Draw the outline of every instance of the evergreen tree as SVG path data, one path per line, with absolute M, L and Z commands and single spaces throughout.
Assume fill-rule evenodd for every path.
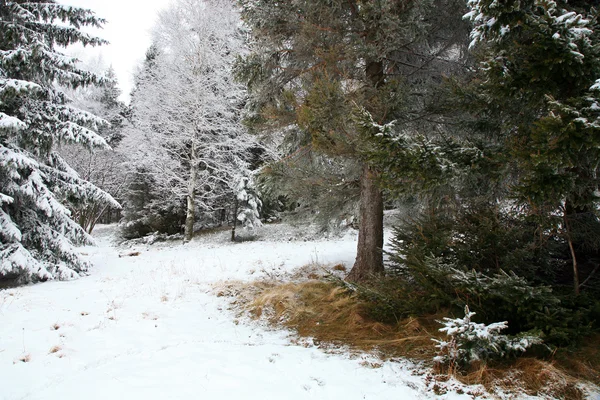
M 451 25 L 444 14 L 454 15 L 464 9 L 457 1 L 407 1 L 389 0 L 373 2 L 333 0 L 293 1 L 241 0 L 243 17 L 255 39 L 252 53 L 239 64 L 238 75 L 248 86 L 252 94 L 247 121 L 259 131 L 292 137 L 302 136 L 297 152 L 310 155 L 315 151 L 334 159 L 351 160 L 358 164 L 362 172 L 354 187 L 360 190 L 359 236 L 356 262 L 348 278 L 355 280 L 363 280 L 383 272 L 383 195 L 377 184 L 379 171 L 369 166 L 365 157 L 364 131 L 349 117 L 359 108 L 365 108 L 379 125 L 401 119 L 408 125 L 418 117 L 425 83 L 457 59 L 454 44 L 461 39 L 460 24 Z M 354 181 L 352 175 L 346 181 Z M 323 193 L 329 194 L 325 187 Z
M 75 60 L 60 53 L 54 48 L 79 42 L 85 45 L 98 45 L 105 42 L 78 30 L 83 26 L 101 26 L 104 21 L 88 10 L 64 6 L 49 0 L 34 3 L 2 0 L 0 6 L 0 133 L 0 276 L 18 276 L 23 280 L 43 280 L 55 278 L 71 278 L 88 269 L 88 264 L 79 258 L 72 244 L 91 242 L 91 238 L 72 219 L 65 202 L 73 203 L 93 199 L 119 206 L 112 197 L 78 176 L 54 150 L 57 144 L 63 142 L 79 143 L 89 147 L 95 146 L 106 147 L 106 141 L 95 132 L 106 122 L 92 114 L 70 106 L 62 92 L 56 88 L 55 83 L 72 87 L 91 84 L 98 80 L 97 76 L 77 68 Z
M 379 124 L 365 110 L 357 116 L 359 123 L 372 132 L 370 161 L 381 170 L 386 187 L 396 192 L 407 189 L 428 199 L 424 211 L 397 228 L 392 244 L 391 266 L 402 278 L 400 286 L 429 306 L 423 308 L 432 311 L 437 307 L 468 303 L 487 323 L 506 318 L 513 333 L 530 330 L 542 330 L 546 343 L 558 345 L 572 344 L 593 326 L 600 292 L 599 265 L 600 225 L 598 219 L 598 162 L 599 119 L 598 81 L 600 66 L 597 16 L 589 4 L 546 1 L 497 2 L 484 0 L 469 2 L 470 11 L 465 17 L 473 22 L 472 49 L 478 62 L 467 77 L 454 78 L 440 93 L 436 118 L 442 135 L 408 134 L 395 123 Z M 453 273 L 466 279 L 452 280 L 440 265 L 452 266 Z
M 505 151 L 512 156 L 517 170 L 510 192 L 524 208 L 526 215 L 535 220 L 540 232 L 558 232 L 568 245 L 575 293 L 581 290 L 580 265 L 586 263 L 586 275 L 600 264 L 600 224 L 597 213 L 598 199 L 598 160 L 600 156 L 600 89 L 598 84 L 600 75 L 600 27 L 596 13 L 590 4 L 576 3 L 572 5 L 565 1 L 531 0 L 498 7 L 493 2 L 471 0 L 469 4 L 471 11 L 467 16 L 473 22 L 472 45 L 481 47 L 483 52 L 482 67 L 479 71 L 482 83 L 478 85 L 479 97 L 498 108 L 504 123 L 496 126 Z M 540 234 L 540 239 L 544 242 L 546 234 Z
M 241 177 L 235 189 L 234 213 L 234 218 L 231 236 L 232 241 L 236 241 L 236 231 L 238 220 L 246 230 L 252 230 L 263 225 L 260 219 L 260 210 L 262 207 L 262 202 L 259 197 L 257 190 L 252 179 L 248 177 Z
M 156 109 L 155 105 L 149 108 L 148 103 L 155 104 L 159 99 L 153 96 L 150 91 L 153 84 L 161 79 L 158 62 L 159 48 L 154 44 L 147 50 L 145 59 L 134 79 L 134 88 L 131 95 L 131 124 L 126 131 L 123 141 L 123 147 L 137 150 L 128 154 L 125 165 L 130 172 L 127 177 L 124 195 L 123 222 L 121 230 L 121 234 L 127 239 L 142 237 L 150 233 L 157 232 L 172 234 L 180 233 L 181 227 L 185 221 L 185 204 L 181 198 L 176 198 L 168 192 L 162 191 L 156 183 L 149 165 L 152 161 L 152 154 L 147 146 L 140 146 L 149 140 L 147 136 L 156 130 L 165 129 L 160 123 L 158 115 L 151 112 L 140 114 L 140 109 Z

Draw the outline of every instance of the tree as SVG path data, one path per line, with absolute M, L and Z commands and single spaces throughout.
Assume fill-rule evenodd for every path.
M 98 18 L 89 10 L 63 6 L 49 0 L 34 3 L 1 0 L 0 6 L 0 141 L 0 276 L 19 276 L 22 281 L 75 277 L 88 268 L 88 263 L 80 259 L 72 244 L 93 242 L 84 230 L 71 219 L 71 214 L 65 205 L 92 199 L 119 206 L 112 197 L 83 179 L 53 150 L 61 142 L 79 143 L 88 146 L 108 147 L 106 143 L 95 131 L 106 122 L 92 114 L 70 106 L 64 94 L 53 84 L 57 83 L 75 88 L 99 81 L 99 77 L 77 68 L 75 60 L 60 53 L 54 48 L 79 42 L 85 45 L 98 45 L 105 42 L 78 30 L 83 26 L 101 26 L 104 21 Z
M 361 167 L 360 182 L 354 186 L 360 188 L 359 234 L 356 261 L 348 279 L 359 281 L 383 273 L 383 195 L 378 185 L 379 171 L 371 167 L 363 153 L 366 149 L 364 132 L 351 117 L 358 109 L 365 108 L 379 125 L 397 119 L 407 123 L 418 117 L 424 85 L 441 66 L 454 62 L 455 43 L 461 38 L 459 27 L 448 24 L 453 20 L 436 17 L 448 11 L 451 16 L 463 10 L 457 1 L 402 1 L 392 0 L 372 2 L 353 1 L 271 1 L 241 0 L 243 18 L 255 39 L 251 54 L 239 63 L 238 75 L 248 86 L 252 96 L 249 106 L 251 113 L 247 120 L 256 130 L 290 137 L 299 133 L 306 137 L 297 151 L 304 154 L 319 152 L 335 160 L 354 161 Z
M 600 263 L 600 222 L 598 218 L 598 160 L 600 156 L 600 84 L 600 27 L 596 12 L 590 3 L 543 0 L 533 0 L 497 7 L 494 2 L 473 0 L 469 2 L 471 10 L 467 16 L 473 22 L 472 45 L 483 49 L 483 67 L 478 71 L 482 83 L 478 85 L 479 97 L 501 109 L 503 124 L 498 126 L 498 133 L 502 136 L 504 149 L 513 157 L 518 172 L 511 190 L 529 215 L 539 225 L 539 232 L 558 231 L 568 244 L 571 261 L 574 291 L 577 295 L 582 287 L 579 270 L 583 260 L 596 271 Z M 547 234 L 539 233 L 542 243 Z
M 181 204 L 181 200 L 163 193 L 155 183 L 148 165 L 151 160 L 152 154 L 148 153 L 147 148 L 141 145 L 147 141 L 148 134 L 146 130 L 138 129 L 141 125 L 136 110 L 148 101 L 149 89 L 147 89 L 148 82 L 158 81 L 158 66 L 157 62 L 158 48 L 153 44 L 146 53 L 146 57 L 135 77 L 135 82 L 131 97 L 131 123 L 128 127 L 122 144 L 123 148 L 138 149 L 127 154 L 125 166 L 130 172 L 127 177 L 124 194 L 123 224 L 121 230 L 121 234 L 128 239 L 141 237 L 154 232 L 178 234 L 185 220 L 185 205 Z M 144 113 L 144 117 L 154 118 L 149 126 L 156 130 L 159 125 L 157 117 Z
M 239 221 L 245 229 L 253 230 L 263 225 L 260 219 L 260 210 L 262 207 L 262 203 L 257 192 L 256 188 L 252 179 L 246 176 L 239 178 L 238 183 L 235 189 L 234 211 L 233 214 L 234 218 L 231 235 L 231 241 L 236 241 L 236 234 L 237 222 Z
M 124 167 L 127 149 L 122 149 L 119 145 L 123 137 L 123 133 L 128 124 L 127 119 L 129 108 L 118 99 L 121 93 L 117 85 L 116 75 L 111 66 L 104 71 L 102 85 L 74 89 L 64 88 L 66 94 L 74 106 L 99 116 L 110 123 L 99 127 L 98 134 L 103 137 L 112 148 L 108 149 L 90 149 L 83 151 L 76 145 L 62 145 L 59 150 L 60 154 L 80 176 L 118 199 L 122 196 L 128 174 Z M 90 235 L 98 221 L 114 222 L 112 211 L 116 211 L 117 219 L 121 209 L 114 209 L 111 205 L 95 201 L 89 201 L 71 208 L 74 218 Z
M 598 271 L 600 263 L 600 225 L 598 217 L 598 134 L 600 111 L 598 95 L 600 67 L 597 17 L 588 4 L 547 1 L 497 2 L 483 0 L 469 2 L 470 11 L 466 16 L 473 22 L 472 49 L 477 62 L 467 76 L 452 80 L 439 97 L 444 98 L 438 119 L 444 134 L 435 136 L 407 134 L 393 123 L 379 125 L 364 111 L 360 122 L 373 132 L 371 162 L 382 171 L 383 181 L 390 190 L 409 187 L 416 194 L 429 196 L 431 207 L 396 229 L 390 258 L 391 266 L 401 277 L 400 283 L 411 295 L 406 297 L 422 299 L 428 310 L 453 304 L 469 303 L 487 323 L 506 319 L 514 332 L 541 330 L 546 343 L 557 345 L 573 344 L 593 328 L 600 290 Z M 450 279 L 440 266 L 451 266 L 452 274 L 463 277 L 462 282 Z
M 232 200 L 237 176 L 247 170 L 249 151 L 254 144 L 244 132 L 239 122 L 244 89 L 231 78 L 231 68 L 236 55 L 243 51 L 243 39 L 239 30 L 239 17 L 228 1 L 180 0 L 162 14 L 155 29 L 155 52 L 151 69 L 139 77 L 133 104 L 135 126 L 142 138 L 139 158 L 152 181 L 165 196 L 186 201 L 186 211 L 184 241 L 192 239 L 197 207 L 206 212 L 220 207 L 223 202 Z

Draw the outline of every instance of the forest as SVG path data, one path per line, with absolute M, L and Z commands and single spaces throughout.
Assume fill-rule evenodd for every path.
M 590 351 L 585 346 L 600 341 L 600 27 L 596 1 L 570 0 L 174 0 L 159 16 L 152 31 L 152 44 L 136 71 L 130 104 L 123 102 L 114 70 L 104 65 L 90 71 L 66 51 L 70 45 L 101 46 L 106 42 L 84 30 L 107 23 L 91 10 L 65 6 L 54 1 L 0 0 L 0 287 L 78 278 L 90 274 L 94 264 L 81 255 L 80 246 L 92 244 L 96 227 L 117 223 L 120 241 L 162 240 L 189 245 L 208 232 L 222 231 L 234 245 L 256 240 L 264 226 L 285 224 L 313 226 L 320 235 L 339 235 L 356 230 L 356 259 L 343 276 L 331 275 L 320 281 L 360 302 L 361 317 L 391 327 L 409 319 L 436 320 L 440 333 L 430 345 L 437 370 L 461 374 L 521 356 L 549 359 Z M 568 372 L 600 385 L 600 356 L 596 350 L 585 372 Z M 384 223 L 384 215 L 394 215 L 393 221 Z

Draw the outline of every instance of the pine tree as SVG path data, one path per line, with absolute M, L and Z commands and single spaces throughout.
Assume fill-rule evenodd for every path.
M 22 281 L 72 278 L 88 269 L 88 263 L 80 259 L 72 244 L 92 242 L 82 228 L 73 221 L 65 204 L 93 199 L 119 206 L 112 197 L 78 176 L 54 150 L 57 144 L 64 142 L 78 143 L 90 147 L 94 146 L 107 147 L 106 141 L 95 132 L 106 122 L 90 113 L 80 110 L 69 105 L 64 94 L 56 88 L 55 83 L 75 88 L 96 82 L 100 78 L 78 68 L 75 60 L 57 51 L 55 46 L 66 46 L 78 42 L 84 45 L 101 45 L 104 41 L 81 32 L 79 26 L 101 26 L 104 21 L 88 10 L 59 5 L 54 1 L 29 2 L 1 0 L 0 6 L 0 133 L 0 276 L 18 276 Z
M 377 184 L 379 171 L 370 167 L 363 153 L 365 149 L 364 134 L 350 116 L 359 108 L 365 108 L 379 125 L 402 118 L 406 123 L 418 116 L 413 112 L 422 102 L 423 83 L 443 64 L 452 62 L 454 45 L 461 37 L 452 33 L 461 29 L 448 23 L 451 19 L 438 18 L 446 10 L 451 15 L 463 9 L 456 1 L 404 1 L 390 0 L 373 2 L 336 0 L 294 1 L 241 0 L 243 17 L 255 39 L 252 53 L 239 64 L 238 75 L 248 86 L 252 95 L 249 106 L 251 113 L 246 120 L 258 130 L 288 137 L 298 135 L 307 137 L 296 151 L 302 154 L 310 154 L 314 151 L 328 156 L 357 162 L 362 170 L 357 186 L 360 191 L 359 235 L 356 261 L 348 278 L 359 281 L 383 273 L 383 195 Z

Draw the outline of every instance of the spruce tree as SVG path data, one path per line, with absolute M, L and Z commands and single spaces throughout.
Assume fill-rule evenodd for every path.
M 238 75 L 248 86 L 252 95 L 249 105 L 250 113 L 246 121 L 258 131 L 287 137 L 304 136 L 294 154 L 310 154 L 314 151 L 335 159 L 352 160 L 360 165 L 360 177 L 355 186 L 360 192 L 359 231 L 356 261 L 348 279 L 359 281 L 384 272 L 382 255 L 383 235 L 383 195 L 378 185 L 379 171 L 370 167 L 364 154 L 365 148 L 364 133 L 351 116 L 358 109 L 366 109 L 377 124 L 384 124 L 402 117 L 406 123 L 416 117 L 411 109 L 421 104 L 423 84 L 441 64 L 441 60 L 452 62 L 453 45 L 461 36 L 452 34 L 453 30 L 460 31 L 460 26 L 450 26 L 447 19 L 438 17 L 447 11 L 451 15 L 464 9 L 457 1 L 410 1 L 386 0 L 374 2 L 337 0 L 293 1 L 241 0 L 242 14 L 255 40 L 252 52 L 239 63 Z M 347 182 L 342 181 L 334 184 L 344 186 Z M 331 188 L 324 187 L 324 194 Z
M 134 77 L 134 88 L 131 95 L 131 124 L 126 131 L 122 146 L 137 150 L 128 154 L 125 165 L 130 171 L 127 177 L 124 194 L 123 223 L 121 227 L 121 235 L 127 239 L 138 238 L 154 232 L 173 234 L 179 234 L 186 218 L 185 204 L 180 197 L 176 198 L 168 193 L 164 193 L 156 183 L 148 163 L 152 163 L 152 155 L 148 150 L 148 146 L 140 146 L 140 143 L 147 143 L 149 134 L 154 130 L 165 129 L 160 122 L 158 113 L 151 112 L 140 114 L 140 110 L 147 109 L 155 110 L 154 106 L 149 106 L 161 100 L 155 96 L 150 95 L 151 86 L 163 78 L 158 65 L 159 49 L 154 43 L 146 52 L 145 59 Z
M 473 23 L 471 48 L 478 62 L 467 79 L 457 79 L 449 85 L 451 94 L 437 117 L 445 135 L 408 135 L 394 124 L 378 125 L 365 113 L 360 119 L 363 125 L 376 131 L 370 160 L 382 170 L 386 186 L 397 191 L 400 182 L 420 195 L 427 194 L 433 210 L 398 230 L 395 247 L 399 254 L 394 260 L 399 268 L 426 268 L 426 257 L 434 255 L 463 268 L 488 273 L 509 270 L 535 284 L 546 284 L 558 289 L 569 283 L 575 295 L 584 289 L 593 295 L 600 289 L 597 273 L 600 263 L 600 224 L 598 218 L 599 101 L 598 96 L 600 69 L 598 26 L 597 16 L 589 4 L 554 1 L 495 2 L 469 1 L 470 12 L 465 17 Z
M 260 211 L 262 207 L 262 202 L 257 191 L 252 177 L 243 176 L 239 178 L 239 181 L 235 189 L 234 211 L 233 214 L 234 219 L 231 234 L 231 241 L 236 241 L 236 230 L 238 222 L 239 221 L 244 229 L 253 231 L 253 230 L 263 225 L 260 219 Z
M 73 221 L 66 205 L 91 199 L 119 206 L 112 197 L 78 176 L 54 150 L 60 142 L 78 143 L 90 147 L 107 147 L 106 141 L 95 132 L 107 122 L 89 113 L 69 105 L 64 94 L 57 88 L 56 84 L 74 87 L 91 84 L 98 81 L 98 77 L 77 67 L 76 60 L 56 51 L 57 46 L 64 47 L 74 43 L 95 46 L 105 42 L 82 32 L 79 28 L 85 26 L 99 27 L 104 23 L 89 10 L 60 5 L 51 0 L 35 2 L 1 0 L 0 6 L 0 126 L 0 276 L 18 276 L 22 281 L 73 278 L 88 268 L 88 263 L 81 260 L 73 245 L 92 241 L 82 228 Z
M 580 266 L 586 262 L 586 276 L 590 276 L 600 265 L 600 224 L 597 211 L 599 197 L 598 162 L 600 154 L 600 26 L 595 9 L 588 3 L 547 0 L 532 0 L 508 3 L 499 8 L 496 2 L 484 0 L 470 0 L 468 17 L 473 23 L 472 46 L 482 50 L 482 67 L 478 70 L 481 84 L 477 87 L 479 97 L 499 110 L 503 123 L 497 125 L 497 134 L 501 136 L 505 152 L 511 155 L 516 167 L 511 193 L 521 203 L 529 217 L 535 220 L 539 227 L 540 241 L 544 241 L 549 232 L 558 231 L 568 245 L 571 262 L 574 292 L 578 294 L 582 287 Z

